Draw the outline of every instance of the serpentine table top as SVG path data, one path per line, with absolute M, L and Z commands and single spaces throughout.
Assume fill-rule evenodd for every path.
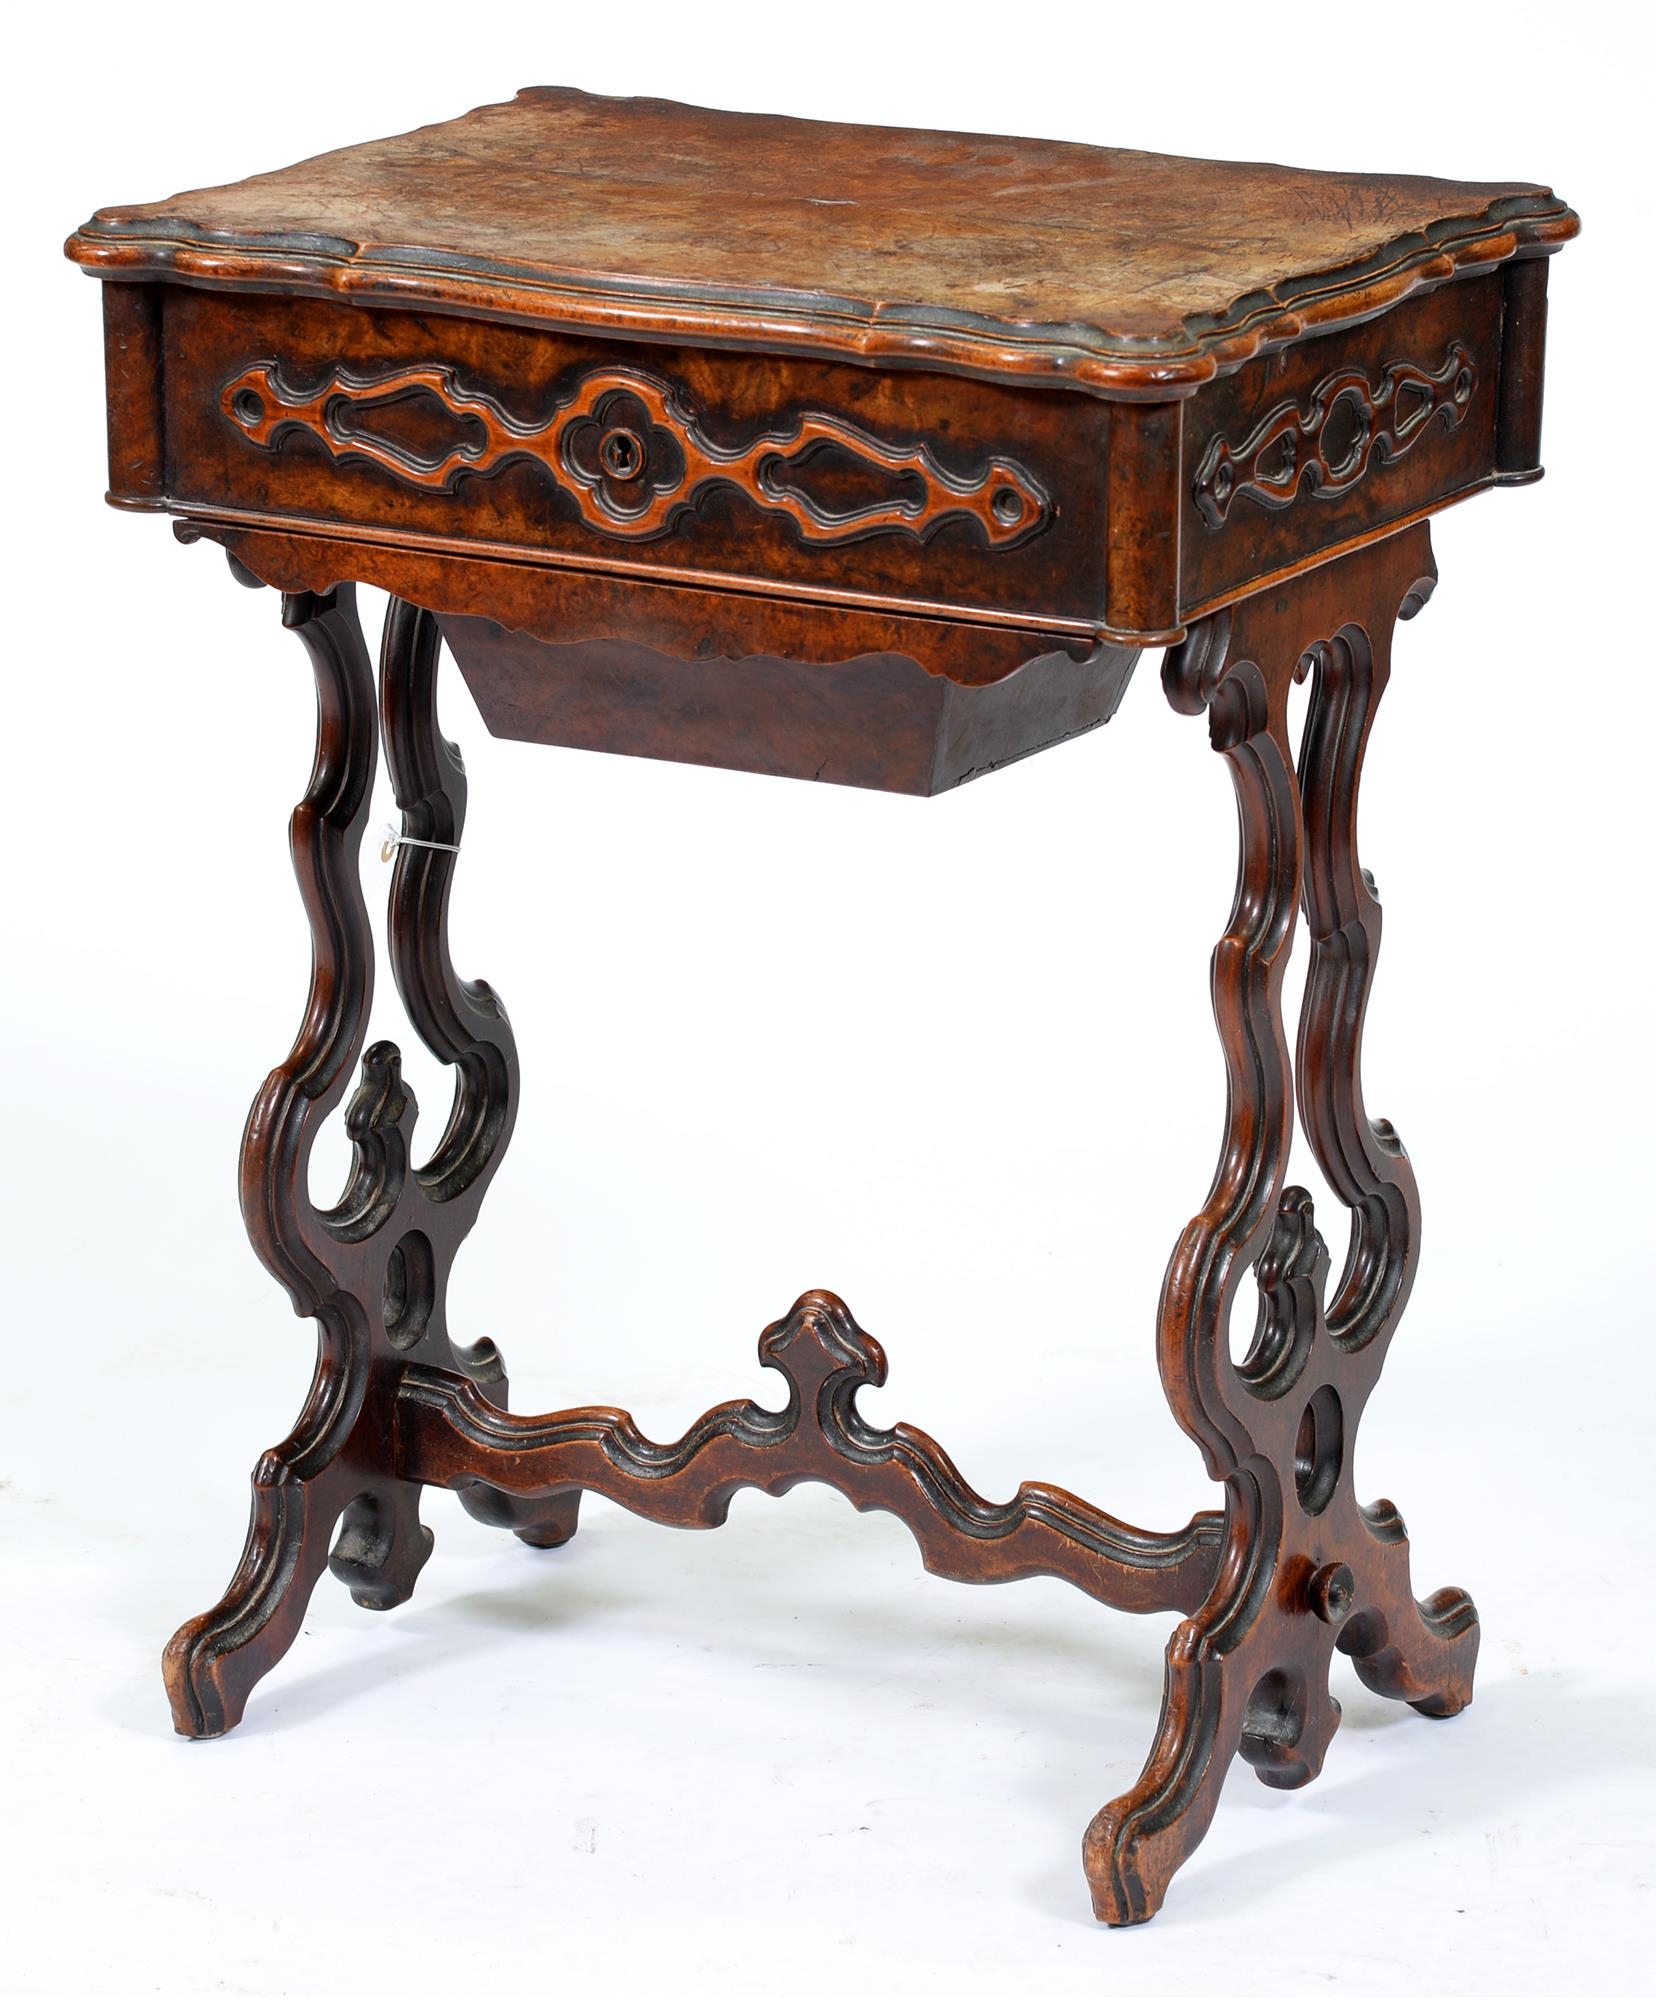
M 423 306 L 527 323 L 773 346 L 1141 396 L 1185 389 L 1265 348 L 1368 317 L 1419 287 L 1573 235 L 1576 218 L 1542 185 L 1310 171 L 1026 139 L 841 125 L 535 87 L 449 122 L 333 152 L 231 185 L 99 212 L 72 240 L 71 254 L 94 271 Z

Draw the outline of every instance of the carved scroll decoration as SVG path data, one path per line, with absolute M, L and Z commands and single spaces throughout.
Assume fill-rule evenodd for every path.
M 676 1527 L 715 1527 L 743 1487 L 778 1495 L 811 1480 L 905 1521 L 932 1572 L 980 1584 L 1050 1574 L 1124 1610 L 1177 1610 L 1158 1732 L 1138 1783 L 1095 1815 L 1082 1849 L 1096 1914 L 1117 1925 L 1150 1917 L 1207 1828 L 1234 1755 L 1276 1787 L 1314 1778 L 1340 1717 L 1328 1673 L 1338 1649 L 1372 1690 L 1444 1717 L 1468 1702 L 1480 1630 L 1465 1591 L 1413 1597 L 1408 1544 L 1396 1507 L 1356 1499 L 1352 1448 L 1412 1282 L 1420 1226 L 1413 1175 L 1396 1133 L 1364 1108 L 1360 1043 L 1381 918 L 1356 845 L 1360 768 L 1389 665 L 1392 622 L 1421 608 L 1436 573 L 1421 524 L 1199 622 L 1163 672 L 1175 708 L 1201 714 L 1230 769 L 1239 809 L 1242 853 L 1230 923 L 1215 950 L 1211 990 L 1227 1071 L 1227 1130 L 1209 1195 L 1175 1246 L 1161 1297 L 1158 1358 L 1172 1411 L 1224 1488 L 1225 1507 L 1168 1534 L 1135 1529 L 1056 1487 L 1027 1483 L 1006 1503 L 983 1499 L 923 1431 L 868 1423 L 856 1396 L 886 1379 L 885 1355 L 833 1294 L 810 1292 L 762 1337 L 759 1357 L 788 1383 L 782 1411 L 748 1400 L 715 1406 L 674 1443 L 654 1443 L 615 1408 L 511 1416 L 493 1343 L 457 1349 L 446 1330 L 444 1286 L 511 1131 L 517 1064 L 505 1015 L 488 987 L 459 981 L 448 956 L 447 900 L 464 809 L 463 772 L 435 725 L 436 629 L 430 613 L 393 602 L 382 659 L 380 722 L 408 836 L 391 890 L 390 955 L 415 1030 L 458 1079 L 446 1129 L 423 1167 L 413 1164 L 414 1105 L 390 1043 L 368 1048 L 346 1118 L 354 1159 L 341 1201 L 321 1209 L 307 1192 L 311 1144 L 363 1046 L 372 988 L 371 940 L 356 862 L 375 766 L 374 693 L 348 590 L 284 598 L 284 615 L 311 653 L 320 701 L 317 762 L 292 824 L 294 857 L 313 938 L 313 983 L 298 1041 L 255 1100 L 244 1141 L 241 1194 L 254 1245 L 320 1333 L 314 1386 L 293 1435 L 258 1463 L 247 1548 L 223 1599 L 176 1634 L 165 1655 L 176 1726 L 187 1735 L 221 1734 L 295 1636 L 320 1570 L 331 1566 L 365 1607 L 385 1608 L 407 1597 L 432 1542 L 417 1516 L 420 1485 L 452 1487 L 472 1511 L 546 1547 L 569 1538 L 585 1488 Z M 1306 1191 L 1284 1185 L 1296 1101 L 1282 1012 L 1283 980 L 1302 898 L 1313 943 L 1298 1043 L 1297 1098 L 1312 1151 L 1352 1221 L 1349 1252 L 1330 1300 L 1328 1254 Z M 1234 1353 L 1229 1322 L 1251 1269 L 1259 1304 L 1247 1352 Z M 1287 723 L 1289 690 L 1315 675 L 1297 771 Z
M 1160 1308 L 1160 1367 L 1174 1413 L 1226 1488 L 1226 1553 L 1212 1594 L 1170 1639 L 1160 1729 L 1137 1785 L 1098 1812 L 1083 1850 L 1096 1913 L 1115 1925 L 1148 1918 L 1209 1825 L 1230 1760 L 1239 1753 L 1268 1785 L 1293 1788 L 1316 1777 L 1341 1713 L 1327 1681 L 1334 1650 L 1346 1652 L 1370 1689 L 1442 1717 L 1468 1702 L 1480 1630 L 1470 1597 L 1455 1588 L 1415 1601 L 1403 1523 L 1391 1503 L 1360 1504 L 1351 1477 L 1355 1437 L 1413 1278 L 1419 1215 L 1411 1168 L 1392 1129 L 1367 1117 L 1359 1078 L 1362 1026 L 1379 934 L 1379 904 L 1356 856 L 1357 786 L 1373 712 L 1388 675 L 1392 621 L 1420 608 L 1436 575 L 1423 526 L 1196 625 L 1165 667 L 1168 698 L 1184 713 L 1207 712 L 1214 745 L 1232 767 L 1243 850 L 1232 920 L 1214 953 L 1212 991 L 1229 1084 L 1227 1130 L 1213 1186 L 1171 1258 Z M 1354 1223 L 1344 1273 L 1325 1308 L 1329 1260 L 1307 1192 L 1284 1184 L 1295 1107 L 1280 995 L 1302 895 L 1313 940 L 1299 1042 L 1298 1092 L 1311 1149 Z M 1260 1307 L 1246 1354 L 1234 1358 L 1229 1320 L 1250 1267 L 1256 1276 Z M 1316 680 L 1297 775 L 1288 734 L 1288 689 L 1310 671 Z
M 1219 1556 L 1220 1516 L 1203 1512 L 1182 1530 L 1160 1535 L 1131 1527 L 1059 1488 L 1027 1482 L 1004 1504 L 981 1498 L 930 1436 L 905 1424 L 881 1430 L 856 1409 L 857 1391 L 886 1382 L 885 1354 L 834 1294 L 813 1290 L 761 1335 L 758 1357 L 788 1382 L 788 1403 L 779 1413 L 747 1400 L 710 1409 L 674 1444 L 649 1441 L 625 1411 L 591 1406 L 538 1417 L 509 1415 L 451 1371 L 411 1365 L 398 1392 L 398 1465 L 405 1475 L 467 1492 L 480 1485 L 532 1505 L 590 1489 L 649 1519 L 673 1526 L 711 1528 L 724 1522 L 734 1493 L 748 1487 L 776 1496 L 807 1480 L 827 1483 L 861 1509 L 891 1512 L 912 1531 L 929 1572 L 983 1584 L 1044 1575 L 1062 1577 L 1097 1599 L 1135 1611 L 1194 1608 L 1212 1585 Z
M 510 1029 L 490 989 L 459 982 L 448 959 L 446 908 L 453 853 L 405 846 L 392 884 L 389 919 L 393 964 L 410 1019 L 431 1051 L 458 1073 L 453 1110 L 431 1160 L 416 1167 L 411 1147 L 417 1109 L 391 1042 L 364 1048 L 373 988 L 373 945 L 357 861 L 375 773 L 378 726 L 373 679 L 348 584 L 327 595 L 287 594 L 282 615 L 310 652 L 318 693 L 318 746 L 310 784 L 292 818 L 291 846 L 313 944 L 311 989 L 294 1049 L 260 1089 L 249 1115 L 241 1155 L 242 1210 L 253 1245 L 301 1314 L 317 1320 L 318 1357 L 310 1395 L 293 1433 L 255 1467 L 250 1528 L 240 1565 L 220 1602 L 182 1627 L 166 1648 L 164 1667 L 175 1727 L 188 1736 L 217 1736 L 237 1723 L 251 1689 L 292 1644 L 321 1571 L 330 1567 L 364 1608 L 385 1609 L 406 1600 L 433 1543 L 419 1519 L 419 1485 L 394 1475 L 390 1442 L 396 1380 L 409 1361 L 446 1368 L 502 1403 L 506 1376 L 492 1341 L 458 1349 L 448 1336 L 443 1303 L 448 1267 L 474 1221 L 511 1129 L 517 1070 Z M 407 831 L 456 843 L 466 796 L 457 754 L 435 727 L 436 627 L 429 614 L 392 601 L 382 665 L 387 753 Z M 309 1155 L 360 1054 L 361 1079 L 344 1113 L 354 1152 L 344 1194 L 331 1208 L 309 1196 Z M 487 1511 L 535 1543 L 550 1545 L 574 1532 L 576 1497 Z
M 1238 497 L 1273 511 L 1288 508 L 1303 488 L 1324 499 L 1336 499 L 1356 486 L 1374 465 L 1396 462 L 1416 446 L 1434 426 L 1450 432 L 1460 425 L 1477 386 L 1477 373 L 1468 349 L 1459 340 L 1452 342 L 1442 365 L 1431 373 L 1406 360 L 1386 364 L 1376 384 L 1362 367 L 1340 368 L 1316 384 L 1303 411 L 1297 397 L 1287 399 L 1265 415 L 1239 446 L 1218 435 L 1211 441 L 1198 467 L 1193 488 L 1194 502 L 1211 530 L 1221 529 Z
M 370 375 L 336 367 L 314 390 L 291 382 L 275 362 L 261 362 L 226 384 L 219 397 L 224 414 L 253 444 L 272 450 L 289 430 L 308 432 L 338 461 L 364 461 L 424 491 L 451 491 L 467 476 L 488 476 L 515 459 L 535 462 L 574 503 L 584 524 L 606 535 L 640 541 L 663 535 L 712 486 L 730 486 L 761 511 L 786 516 L 806 543 L 834 544 L 882 534 L 902 534 L 923 542 L 948 520 L 974 521 L 991 549 L 1010 548 L 1047 525 L 1052 505 L 1037 479 L 1013 459 L 995 454 L 965 477 L 945 467 L 926 444 L 892 445 L 833 415 L 805 413 L 786 431 L 767 433 L 734 450 L 714 442 L 676 384 L 636 369 L 609 367 L 593 371 L 541 422 L 521 422 L 491 395 L 466 389 L 449 366 L 413 366 Z M 781 476 L 831 446 L 910 488 L 885 501 L 837 511 L 819 503 Z M 453 424 L 452 442 L 424 451 L 372 426 L 374 415 L 420 395 L 434 399 Z

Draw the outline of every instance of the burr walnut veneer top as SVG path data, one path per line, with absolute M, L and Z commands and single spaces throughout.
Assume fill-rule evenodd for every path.
M 435 307 L 486 318 L 717 344 L 780 347 L 985 376 L 1066 382 L 1112 396 L 1176 395 L 1265 347 L 1370 316 L 1410 291 L 1568 239 L 1578 221 L 1549 190 L 1529 183 L 1465 183 L 1411 176 L 1328 173 L 1020 139 L 838 125 L 537 87 L 449 122 L 319 156 L 274 173 L 145 205 L 102 210 L 69 240 L 69 254 L 104 276 L 152 277 Z

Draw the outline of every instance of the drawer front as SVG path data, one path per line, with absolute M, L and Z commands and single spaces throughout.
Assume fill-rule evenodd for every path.
M 1105 409 L 1089 397 L 919 373 L 583 338 L 449 317 L 168 287 L 162 299 L 168 488 L 179 505 L 342 524 L 388 535 L 489 544 L 557 563 L 833 592 L 1004 617 L 1103 623 Z
M 1181 597 L 1185 615 L 1263 576 L 1429 507 L 1494 477 L 1501 363 L 1502 293 L 1499 273 L 1450 284 L 1366 324 L 1261 358 L 1204 388 L 1187 408 L 1182 451 Z

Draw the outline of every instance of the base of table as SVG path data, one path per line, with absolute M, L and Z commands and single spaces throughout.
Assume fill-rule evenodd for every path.
M 1227 1134 L 1209 1196 L 1176 1245 L 1159 1306 L 1159 1361 L 1171 1408 L 1221 1485 L 1224 1505 L 1167 1534 L 1136 1529 L 1055 1487 L 1026 1483 L 1004 1504 L 981 1498 L 923 1431 L 871 1426 L 856 1409 L 859 1388 L 885 1382 L 885 1355 L 832 1293 L 810 1291 L 760 1338 L 760 1357 L 789 1387 L 780 1412 L 744 1400 L 716 1406 L 672 1444 L 654 1444 L 618 1409 L 513 1415 L 494 1347 L 456 1348 L 445 1325 L 446 1276 L 510 1136 L 518 1074 L 509 1025 L 490 988 L 458 979 L 448 958 L 447 901 L 466 798 L 458 755 L 436 730 L 437 625 L 429 611 L 392 601 L 376 698 L 348 587 L 283 600 L 317 672 L 318 761 L 293 823 L 294 854 L 314 942 L 312 995 L 298 1043 L 256 1098 L 244 1141 L 241 1195 L 254 1245 L 319 1331 L 318 1373 L 294 1435 L 259 1462 L 244 1558 L 223 1600 L 174 1636 L 165 1658 L 175 1726 L 189 1737 L 222 1735 L 292 1640 L 324 1566 L 373 1610 L 405 1600 L 432 1544 L 417 1515 L 422 1485 L 449 1486 L 472 1512 L 543 1548 L 568 1540 L 587 1489 L 670 1526 L 715 1527 L 743 1487 L 779 1494 L 812 1479 L 906 1522 L 932 1572 L 974 1583 L 1053 1575 L 1120 1609 L 1182 1614 L 1168 1646 L 1163 1714 L 1143 1775 L 1087 1828 L 1083 1856 L 1095 1913 L 1110 1925 L 1144 1921 L 1205 1832 L 1235 1754 L 1276 1787 L 1314 1778 L 1340 1716 L 1327 1679 L 1337 1649 L 1372 1690 L 1444 1717 L 1469 1701 L 1479 1625 L 1464 1591 L 1414 1599 L 1402 1521 L 1389 1502 L 1361 1505 L 1350 1477 L 1357 1430 L 1412 1284 L 1420 1222 L 1412 1169 L 1392 1127 L 1366 1116 L 1360 1082 L 1362 1025 L 1379 935 L 1379 904 L 1355 851 L 1358 779 L 1397 619 L 1421 608 L 1436 576 L 1422 525 L 1209 618 L 1168 656 L 1163 679 L 1175 708 L 1206 715 L 1237 792 L 1242 847 L 1235 907 L 1213 959 L 1213 1000 L 1228 1071 Z M 356 862 L 382 733 L 404 821 L 388 924 L 392 971 L 416 1032 L 456 1076 L 455 1102 L 435 1154 L 413 1168 L 415 1107 L 390 1044 L 365 1049 L 373 950 Z M 1336 1283 L 1308 1192 L 1284 1184 L 1297 1089 L 1300 1118 L 1324 1178 L 1351 1216 L 1350 1248 Z M 361 1056 L 361 1079 L 345 1113 L 355 1161 L 341 1202 L 318 1210 L 307 1196 L 310 1146 Z M 1302 904 L 1312 943 L 1297 1051 L 1291 1064 L 1280 1007 L 1283 975 Z M 1250 1272 L 1259 1304 L 1248 1352 L 1233 1357 L 1229 1322 Z M 1289 687 L 1315 679 L 1297 762 L 1286 719 Z

